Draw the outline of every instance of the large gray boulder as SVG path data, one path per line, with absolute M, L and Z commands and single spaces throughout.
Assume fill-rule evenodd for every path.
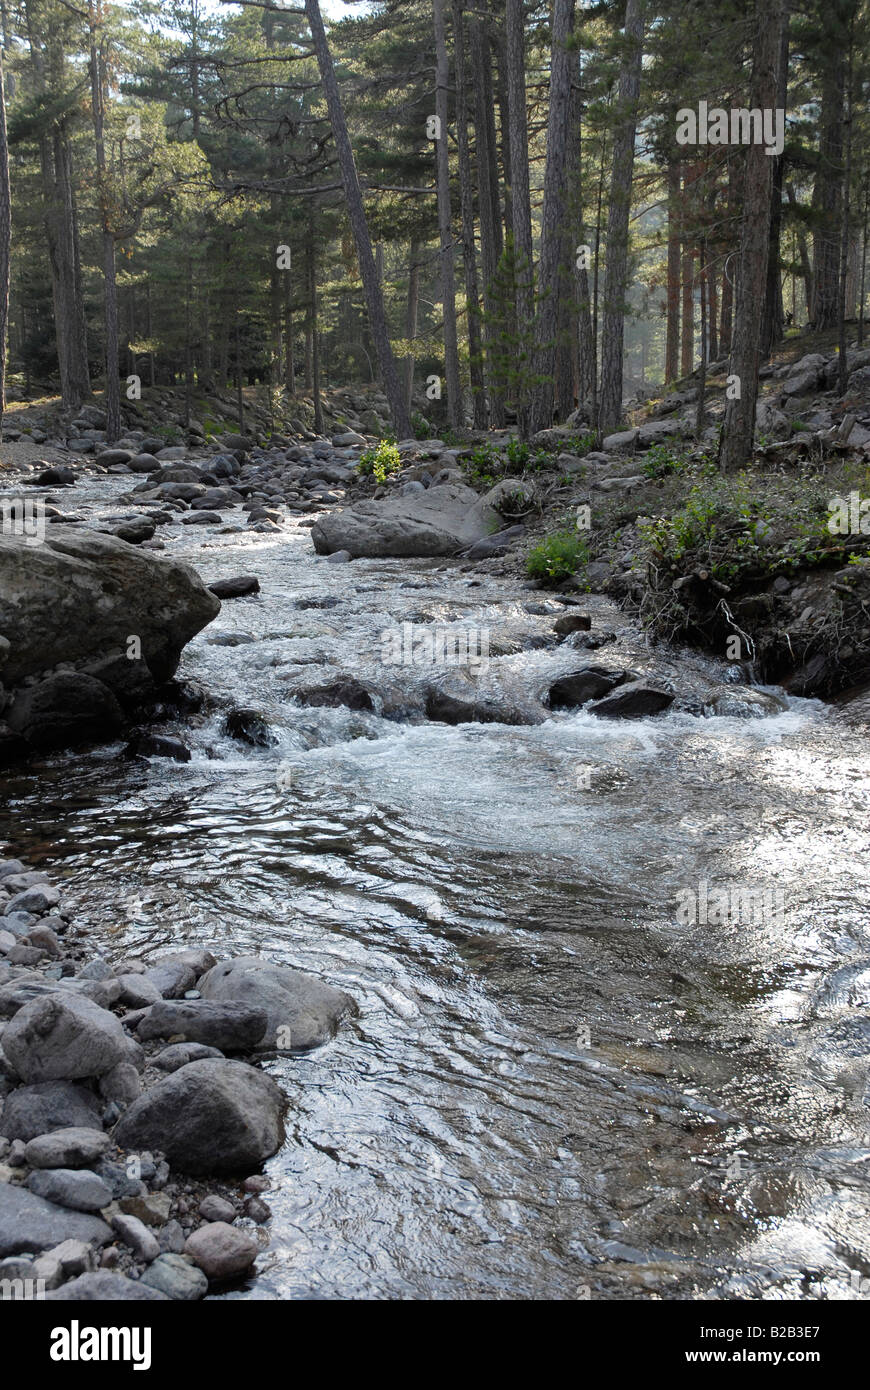
M 130 1060 L 131 1044 L 118 1018 L 83 995 L 65 991 L 58 991 L 33 1000 L 18 1011 L 3 1033 L 3 1050 L 13 1070 L 24 1083 L 97 1077 L 109 1071 L 120 1062 Z
M 454 482 L 431 487 L 421 495 L 398 496 L 381 501 L 367 500 L 345 510 L 331 512 L 319 518 L 311 530 L 315 551 L 326 555 L 345 549 L 352 557 L 415 557 L 455 555 L 501 527 L 501 519 L 489 501 L 461 483 Z
M 40 1135 L 69 1127 L 102 1129 L 98 1098 L 83 1087 L 69 1081 L 54 1080 L 21 1087 L 12 1092 L 5 1102 L 0 1120 L 0 1136 L 26 1142 Z
M 244 1051 L 256 1047 L 266 1031 L 268 1020 L 266 1010 L 234 1002 L 216 1002 L 202 1000 L 167 1000 L 154 1004 L 140 1023 L 137 1030 L 139 1039 L 143 1041 L 170 1038 L 198 1043 L 225 1051 Z
M 305 973 L 251 956 L 239 958 L 217 965 L 200 979 L 199 988 L 204 999 L 216 1002 L 230 1002 L 264 1010 L 267 1017 L 267 1025 L 257 1045 L 261 1049 L 301 1052 L 320 1045 L 333 1037 L 341 1019 L 357 1008 L 349 995 Z
M 20 536 L 0 535 L 0 678 L 14 696 L 9 721 L 16 734 L 28 741 L 33 727 L 42 746 L 49 742 L 52 710 L 60 717 L 69 703 L 82 723 L 105 717 L 111 733 L 117 720 L 117 705 L 138 703 L 173 676 L 185 644 L 219 613 L 220 603 L 188 565 L 141 549 L 113 536 L 61 524 L 48 526 L 45 538 L 37 545 Z M 37 676 L 63 662 L 71 664 L 73 671 L 44 678 L 25 692 L 16 692 L 27 676 Z M 142 649 L 130 659 L 129 637 L 138 637 Z M 60 728 L 55 742 L 64 742 L 74 730 Z
M 277 1151 L 284 1139 L 283 1114 L 287 1100 L 277 1083 L 265 1073 L 249 1065 L 233 1061 L 205 1060 L 192 1062 L 169 1075 L 131 1105 L 116 1127 L 113 1136 L 116 1145 L 130 1151 L 161 1150 L 173 1167 L 192 1174 L 250 1173 Z
M 68 1239 L 103 1245 L 113 1237 L 110 1227 L 101 1219 L 92 1215 L 60 1207 L 19 1186 L 0 1181 L 0 1258 L 24 1252 L 37 1252 L 52 1249 Z

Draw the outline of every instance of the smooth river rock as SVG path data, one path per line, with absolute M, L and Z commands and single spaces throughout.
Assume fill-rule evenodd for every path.
M 309 1050 L 333 1038 L 341 1018 L 356 1011 L 356 1005 L 350 996 L 313 976 L 253 956 L 239 958 L 217 965 L 200 979 L 199 988 L 204 999 L 217 1002 L 234 1002 L 266 1011 L 267 1025 L 257 1045 L 261 1049 L 301 1052 Z
M 287 1102 L 283 1091 L 270 1076 L 242 1062 L 205 1059 L 187 1064 L 156 1084 L 131 1105 L 115 1128 L 113 1139 L 118 1146 L 129 1151 L 160 1149 L 173 1167 L 192 1174 L 251 1172 L 277 1151 L 284 1139 L 283 1115 Z
M 24 1083 L 63 1079 L 71 1080 L 101 1076 L 119 1063 L 130 1059 L 130 1043 L 118 1018 L 84 995 L 65 991 L 58 991 L 34 999 L 18 1010 L 3 1034 L 3 1050 L 13 1070 Z

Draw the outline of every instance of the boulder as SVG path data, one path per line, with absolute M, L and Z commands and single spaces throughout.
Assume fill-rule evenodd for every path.
M 574 708 L 606 695 L 623 679 L 624 673 L 591 664 L 578 671 L 561 677 L 549 688 L 548 702 L 551 709 Z
M 89 1170 L 62 1169 L 39 1169 L 31 1173 L 28 1182 L 29 1190 L 37 1195 L 60 1206 L 74 1210 L 93 1213 L 101 1210 L 112 1201 L 112 1192 L 106 1183 L 95 1173 Z
M 601 717 L 616 718 L 639 717 L 656 714 L 669 707 L 675 698 L 673 694 L 642 680 L 635 680 L 622 685 L 589 706 L 589 712 Z
M 247 1232 L 223 1222 L 213 1222 L 200 1228 L 189 1237 L 185 1245 L 185 1253 L 191 1256 L 210 1281 L 220 1282 L 239 1277 L 248 1271 L 259 1252 L 259 1245 Z
M 310 1050 L 333 1037 L 342 1018 L 356 1009 L 350 996 L 311 975 L 255 957 L 241 957 L 216 966 L 200 979 L 199 988 L 204 999 L 216 1002 L 232 1002 L 267 1011 L 267 1025 L 258 1043 L 259 1048 L 298 1052 Z
M 113 692 L 102 681 L 78 672 L 55 673 L 34 685 L 18 691 L 6 715 L 9 728 L 34 748 L 41 749 L 64 747 L 79 742 L 112 737 L 124 724 L 124 714 Z
M 129 545 L 116 537 L 64 525 L 52 525 L 43 545 L 29 548 L 20 537 L 0 535 L 0 632 L 11 644 L 4 665 L 4 683 L 11 687 L 61 661 L 81 667 L 112 655 L 122 659 L 108 665 L 101 678 L 116 696 L 124 697 L 132 668 L 136 668 L 134 690 L 139 699 L 142 668 L 153 686 L 163 684 L 173 676 L 185 644 L 219 613 L 220 605 L 190 566 Z M 127 660 L 128 640 L 134 634 L 141 644 L 141 659 Z
M 178 999 L 197 982 L 194 967 L 185 960 L 170 956 L 155 962 L 141 978 L 153 984 L 164 999 Z
M 640 432 L 638 426 L 627 430 L 613 433 L 603 439 L 602 446 L 604 450 L 609 451 L 633 450 Z
M 137 1027 L 138 1037 L 143 1041 L 172 1038 L 199 1043 L 217 1048 L 225 1052 L 250 1050 L 256 1046 L 266 1031 L 268 1019 L 265 1009 L 232 1002 L 217 1003 L 204 1000 L 167 1000 L 153 1005 Z
M 18 1010 L 3 1034 L 3 1049 L 13 1071 L 26 1083 L 54 1080 L 71 1080 L 100 1076 L 122 1061 L 130 1060 L 130 1043 L 118 1018 L 82 994 L 59 990 L 33 999 Z
M 98 1217 L 60 1207 L 17 1185 L 0 1181 L 0 1258 L 25 1252 L 36 1252 L 53 1249 L 68 1239 L 103 1245 L 111 1239 L 111 1231 L 108 1225 Z
M 366 500 L 343 511 L 334 511 L 318 518 L 311 531 L 314 548 L 321 555 L 345 549 L 352 557 L 402 557 L 455 555 L 501 527 L 499 515 L 486 500 L 460 482 L 432 486 L 421 495 L 399 496 L 382 501 Z
M 188 1063 L 150 1089 L 126 1111 L 114 1130 L 114 1143 L 129 1151 L 160 1149 L 172 1166 L 189 1173 L 227 1173 L 248 1172 L 257 1168 L 280 1147 L 284 1137 L 283 1114 L 287 1100 L 277 1083 L 268 1075 L 245 1063 L 220 1060 L 205 1060 Z
M 188 1258 L 178 1253 L 164 1253 L 154 1260 L 143 1274 L 139 1282 L 149 1288 L 155 1289 L 173 1301 L 191 1301 L 201 1299 L 208 1291 L 208 1279 L 202 1270 Z
M 71 1127 L 53 1131 L 30 1140 L 25 1147 L 25 1160 L 31 1167 L 40 1169 L 77 1168 L 87 1167 L 100 1159 L 110 1146 L 110 1138 L 100 1129 Z
M 247 575 L 216 581 L 208 586 L 210 592 L 221 600 L 245 596 L 259 592 L 260 588 L 259 581 L 256 576 Z
M 54 1080 L 18 1088 L 6 1099 L 0 1120 L 0 1136 L 27 1141 L 55 1130 L 74 1127 L 101 1129 L 100 1110 L 97 1098 L 83 1087 L 68 1081 Z

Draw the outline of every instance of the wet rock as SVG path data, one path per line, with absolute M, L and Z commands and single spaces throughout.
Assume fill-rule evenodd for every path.
M 119 1019 L 84 996 L 64 990 L 33 999 L 16 1013 L 3 1035 L 3 1049 L 14 1071 L 24 1083 L 63 1079 L 70 1080 L 100 1076 L 122 1061 L 129 1060 L 129 1043 Z
M 210 591 L 221 600 L 246 596 L 260 591 L 260 583 L 256 576 L 247 575 L 216 581 L 208 586 Z
M 138 1036 L 142 1041 L 171 1038 L 203 1044 L 225 1051 L 243 1051 L 255 1048 L 267 1029 L 268 1017 L 264 1009 L 243 1004 L 222 1002 L 174 1000 L 156 1003 L 138 1026 Z
M 43 1199 L 21 1186 L 0 1182 L 0 1258 L 25 1252 L 37 1252 L 52 1249 L 68 1239 L 103 1245 L 111 1239 L 111 1231 L 108 1225 L 98 1217 L 60 1207 Z
M 501 556 L 507 553 L 511 546 L 522 538 L 526 532 L 525 526 L 517 524 L 483 537 L 477 541 L 464 553 L 464 557 L 472 562 Z
M 6 1100 L 0 1120 L 0 1134 L 10 1139 L 20 1139 L 26 1142 L 36 1137 L 59 1129 L 76 1128 L 101 1129 L 97 1098 L 83 1087 L 67 1081 L 48 1081 L 18 1088 Z
M 48 912 L 60 902 L 60 895 L 58 889 L 49 885 L 37 885 L 26 888 L 13 896 L 5 906 L 6 915 L 18 911 L 30 912 L 39 916 Z
M 49 655 L 53 663 L 99 656 L 111 649 L 124 654 L 131 632 L 142 642 L 142 657 L 155 681 L 161 684 L 173 675 L 184 645 L 219 612 L 219 605 L 190 567 L 131 548 L 113 537 L 54 525 L 42 547 L 26 547 L 17 538 L 0 536 L 0 630 L 12 643 L 5 667 L 5 681 L 12 682 L 45 668 Z
M 346 677 L 328 684 L 319 686 L 292 690 L 293 697 L 305 705 L 315 707 L 346 707 L 353 710 L 374 710 L 374 705 L 371 693 L 362 683 L 352 677 Z
M 208 1289 L 208 1278 L 192 1261 L 177 1253 L 165 1253 L 158 1256 L 143 1274 L 139 1282 L 147 1287 L 155 1289 L 174 1301 L 193 1301 L 204 1297 Z
M 210 1281 L 221 1282 L 244 1275 L 251 1267 L 259 1252 L 259 1246 L 246 1232 L 222 1222 L 216 1222 L 202 1227 L 188 1238 L 185 1247 L 185 1253 L 189 1254 Z
M 71 468 L 61 465 L 54 465 L 40 472 L 35 481 L 38 486 L 73 486 L 77 480 L 77 476 Z
M 101 1129 L 72 1127 L 53 1131 L 30 1140 L 25 1147 L 25 1159 L 32 1168 L 48 1169 L 67 1168 L 86 1168 L 101 1158 L 112 1142 Z
M 588 632 L 591 628 L 591 618 L 589 614 L 577 612 L 569 612 L 558 618 L 553 626 L 553 631 L 558 635 L 564 637 L 579 631 Z
M 200 987 L 204 999 L 219 1002 L 234 1002 L 265 1010 L 267 1014 L 267 1026 L 258 1047 L 290 1051 L 305 1051 L 324 1043 L 334 1036 L 340 1020 L 357 1008 L 350 996 L 310 975 L 254 957 L 241 957 L 217 966 L 201 978 Z
M 61 1169 L 35 1170 L 28 1179 L 29 1190 L 38 1196 L 64 1207 L 83 1212 L 98 1212 L 112 1201 L 112 1191 L 97 1174 L 89 1170 Z
M 12 731 L 34 747 L 42 749 L 61 747 L 78 742 L 96 740 L 102 735 L 112 735 L 123 726 L 124 718 L 122 710 L 112 691 L 98 679 L 78 672 L 55 673 L 33 686 L 17 691 L 5 720 Z
M 155 1085 L 129 1108 L 116 1127 L 113 1138 L 118 1145 L 129 1150 L 160 1148 L 172 1166 L 189 1173 L 232 1173 L 256 1168 L 279 1148 L 284 1138 L 283 1112 L 287 1103 L 283 1093 L 271 1077 L 242 1062 L 206 1060 L 189 1063 Z
M 146 733 L 139 735 L 129 743 L 125 751 L 130 756 L 146 758 L 153 757 L 160 757 L 183 763 L 189 762 L 191 758 L 191 753 L 181 740 L 163 735 Z
M 256 747 L 271 747 L 278 743 L 278 738 L 263 715 L 254 709 L 240 708 L 231 711 L 226 719 L 225 730 L 229 736 Z
M 599 666 L 589 665 L 578 671 L 559 678 L 550 688 L 548 696 L 550 709 L 574 708 L 585 704 L 591 700 L 597 700 L 614 689 L 624 677 L 624 673 Z
M 589 712 L 601 717 L 612 718 L 640 717 L 657 714 L 670 706 L 675 698 L 673 694 L 642 680 L 635 680 L 622 685 L 589 706 Z

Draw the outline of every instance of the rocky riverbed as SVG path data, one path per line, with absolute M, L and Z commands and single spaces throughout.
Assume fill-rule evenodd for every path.
M 82 1277 L 98 1299 L 152 1289 L 158 1297 L 859 1297 L 868 1238 L 860 1207 L 866 1161 L 866 776 L 860 730 L 820 703 L 749 683 L 745 667 L 648 641 L 610 597 L 568 589 L 546 593 L 512 575 L 510 552 L 475 560 L 465 532 L 453 552 L 413 556 L 317 554 L 309 532 L 357 497 L 353 468 L 364 444 L 336 438 L 195 450 L 153 461 L 138 483 L 130 459 L 73 461 L 74 485 L 36 484 L 37 468 L 9 479 L 6 495 L 47 500 L 46 545 L 56 557 L 97 546 L 192 575 L 192 600 L 222 606 L 179 650 L 172 677 L 122 706 L 123 719 L 69 758 L 62 734 L 33 742 L 5 768 L 0 833 L 7 845 L 3 897 L 4 1184 L 16 1269 L 59 1297 Z M 464 488 L 448 449 L 427 440 L 405 446 L 422 491 Z M 761 893 L 748 919 L 678 911 L 704 885 Z M 7 709 L 59 674 L 47 663 L 6 679 Z M 36 1077 L 30 1062 L 81 1051 L 78 1075 Z M 70 676 L 102 657 L 99 634 L 62 661 Z M 288 988 L 288 975 L 331 1001 L 321 1015 Z M 787 917 L 764 909 L 771 888 L 785 893 Z M 222 1141 L 204 1146 L 199 1114 Z M 132 663 L 118 628 L 114 658 Z

